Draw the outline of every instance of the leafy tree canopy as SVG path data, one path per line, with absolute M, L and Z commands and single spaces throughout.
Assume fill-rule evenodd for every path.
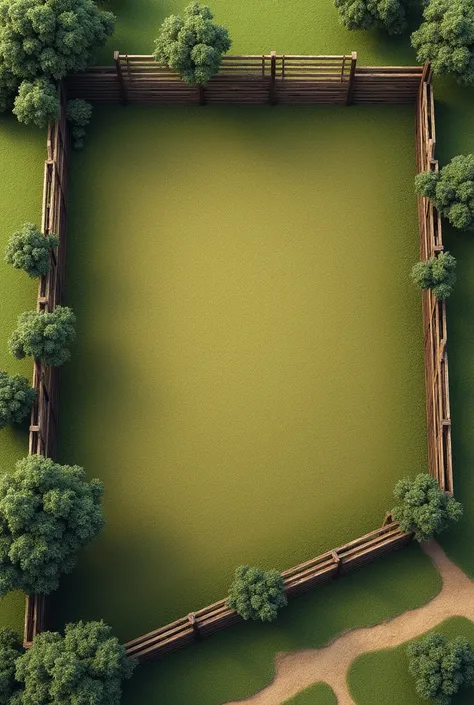
M 258 567 L 241 566 L 236 569 L 234 581 L 229 589 L 228 606 L 236 611 L 245 620 L 249 619 L 267 621 L 275 621 L 279 609 L 287 605 L 287 598 L 285 593 L 282 575 L 276 570 L 264 571 Z
M 49 122 L 53 122 L 59 119 L 60 113 L 60 105 L 57 87 L 51 82 L 44 78 L 39 78 L 32 81 L 23 81 L 20 85 L 19 91 L 14 101 L 13 113 L 15 114 L 19 122 L 26 124 L 32 124 L 39 128 L 46 126 Z
M 96 478 L 87 483 L 84 470 L 77 466 L 62 466 L 40 455 L 31 455 L 19 461 L 14 472 L 0 476 L 0 597 L 15 589 L 23 589 L 27 594 L 48 593 L 58 588 L 60 574 L 71 571 L 76 562 L 75 555 L 78 550 L 88 545 L 104 527 L 104 521 L 101 500 L 103 489 L 102 483 Z
M 75 339 L 75 331 L 74 326 L 76 319 L 71 309 L 67 307 L 56 306 L 53 312 L 39 311 L 28 311 L 19 316 L 17 329 L 13 332 L 8 343 L 10 351 L 16 358 L 22 359 L 26 356 L 31 356 L 43 360 L 45 364 L 53 366 L 60 366 L 70 359 L 70 352 L 69 347 Z
M 413 33 L 411 39 L 412 45 L 417 51 L 417 59 L 421 62 L 430 61 L 434 72 L 438 74 L 453 74 L 457 81 L 462 84 L 472 85 L 474 81 L 474 3 L 470 0 L 430 0 L 423 13 L 424 21 L 418 30 Z
M 418 193 L 431 199 L 433 203 L 442 216 L 447 218 L 454 227 L 464 230 L 474 230 L 474 154 L 456 156 L 438 172 L 427 171 L 416 176 L 415 187 Z
M 408 646 L 407 651 L 410 673 L 416 678 L 416 690 L 421 697 L 435 702 L 439 705 L 450 705 L 452 696 L 456 694 L 461 687 L 474 685 L 474 652 L 467 639 L 460 637 L 448 642 L 442 634 L 432 633 Z
M 444 300 L 450 296 L 457 278 L 455 273 L 456 265 L 456 259 L 448 252 L 442 252 L 436 257 L 432 257 L 427 260 L 418 262 L 412 269 L 412 277 L 414 282 L 422 289 L 431 289 L 438 300 Z
M 339 12 L 341 21 L 349 30 L 358 29 L 368 29 L 377 28 L 384 29 L 390 34 L 401 34 L 406 28 L 407 24 L 406 15 L 406 11 L 408 4 L 408 0 L 335 0 L 335 5 Z
M 5 371 L 0 371 L 0 428 L 4 428 L 8 423 L 20 423 L 31 411 L 31 407 L 36 398 L 36 391 L 31 386 L 28 380 L 24 377 L 17 375 L 10 376 Z
M 15 682 L 15 675 L 16 661 L 22 652 L 21 646 L 15 633 L 11 629 L 2 628 L 0 631 L 0 705 L 10 705 L 12 696 L 18 686 Z
M 394 492 L 395 496 L 401 503 L 392 510 L 393 520 L 398 521 L 403 531 L 408 532 L 414 532 L 415 538 L 419 541 L 429 540 L 435 535 L 441 532 L 453 521 L 458 521 L 461 517 L 463 512 L 461 504 L 448 494 L 441 490 L 435 478 L 426 473 L 420 473 L 414 479 L 409 478 L 401 480 L 397 483 Z
M 46 274 L 50 271 L 50 250 L 59 246 L 59 239 L 56 235 L 52 234 L 45 236 L 33 223 L 25 223 L 21 229 L 13 234 L 10 239 L 7 246 L 5 256 L 5 261 L 16 269 L 22 269 L 31 277 L 39 277 Z
M 161 27 L 154 54 L 157 61 L 168 66 L 180 74 L 185 82 L 192 84 L 204 84 L 214 75 L 218 72 L 223 54 L 229 50 L 231 43 L 228 32 L 225 28 L 216 25 L 212 22 L 213 14 L 209 8 L 194 1 L 184 10 L 184 17 L 172 15 L 165 19 Z
M 126 657 L 125 649 L 112 634 L 111 628 L 102 622 L 81 622 L 66 625 L 64 636 L 56 632 L 44 632 L 34 637 L 31 648 L 16 661 L 16 678 L 20 683 L 20 697 L 15 701 L 15 705 L 49 705 L 53 703 L 64 705 L 120 705 L 122 679 L 131 678 L 135 663 Z
M 101 12 L 93 0 L 0 0 L 0 111 L 11 109 L 15 95 L 19 91 L 14 111 L 20 121 L 43 126 L 50 120 L 54 120 L 59 111 L 59 97 L 56 90 L 57 82 L 68 74 L 83 70 L 92 61 L 95 50 L 103 46 L 113 31 L 116 17 L 110 12 Z

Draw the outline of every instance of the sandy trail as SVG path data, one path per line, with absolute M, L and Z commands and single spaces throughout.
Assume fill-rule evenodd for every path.
M 372 627 L 361 628 L 346 632 L 336 638 L 326 646 L 318 649 L 307 649 L 294 652 L 278 654 L 276 658 L 275 678 L 272 683 L 248 699 L 240 701 L 254 705 L 278 705 L 307 687 L 319 681 L 324 681 L 332 687 L 338 699 L 338 705 L 356 705 L 349 692 L 346 680 L 347 671 L 355 658 L 366 652 L 397 646 L 408 640 L 417 636 L 436 626 L 445 619 L 456 616 L 462 616 L 474 621 L 474 583 L 447 556 L 435 541 L 425 543 L 423 547 L 441 574 L 442 580 L 442 588 L 439 594 L 424 606 L 404 613 L 390 620 Z

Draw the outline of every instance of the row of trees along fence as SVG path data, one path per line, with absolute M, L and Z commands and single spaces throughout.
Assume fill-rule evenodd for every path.
M 176 104 L 334 104 L 369 103 L 415 103 L 423 69 L 419 67 L 357 67 L 357 54 L 332 56 L 305 56 L 276 54 L 244 56 L 224 56 L 219 72 L 204 87 L 186 84 L 177 73 L 157 63 L 152 55 L 128 55 L 115 52 L 113 66 L 90 67 L 85 72 L 69 76 L 65 83 L 69 97 L 104 102 Z
M 454 490 L 453 479 L 449 385 L 447 342 L 447 327 L 446 302 L 437 300 L 429 289 L 422 294 L 424 338 L 425 375 L 428 434 L 428 452 L 430 472 L 437 480 L 442 489 L 452 494 Z M 435 158 L 436 135 L 434 99 L 431 68 L 426 64 L 417 102 L 416 119 L 416 152 L 418 173 L 430 170 L 438 171 L 438 162 Z M 418 206 L 420 241 L 420 259 L 425 260 L 443 251 L 442 228 L 441 219 L 430 200 L 418 195 Z
M 47 158 L 45 162 L 42 210 L 42 231 L 44 235 L 54 233 L 59 236 L 60 244 L 58 249 L 51 251 L 51 267 L 49 273 L 40 278 L 38 290 L 37 311 L 52 311 L 62 300 L 64 284 L 67 213 L 67 187 L 69 140 L 65 106 L 66 97 L 63 91 L 61 117 L 59 121 L 49 126 L 47 138 Z M 33 386 L 37 392 L 37 400 L 33 405 L 29 433 L 29 454 L 39 454 L 54 458 L 56 454 L 58 433 L 59 393 L 59 369 L 48 366 L 35 359 L 33 373 Z M 26 598 L 24 637 L 24 645 L 29 646 L 35 634 L 45 629 L 47 600 L 44 595 L 33 595 Z
M 338 57 L 338 70 L 319 71 L 319 65 L 330 66 L 329 57 L 281 57 L 272 56 L 228 58 L 214 84 L 222 86 L 213 95 L 210 82 L 205 89 L 204 100 L 210 102 L 266 102 L 415 103 L 417 116 L 416 147 L 418 171 L 438 167 L 434 157 L 435 134 L 433 93 L 429 66 L 410 68 L 355 68 L 356 57 Z M 195 87 L 189 86 L 167 70 L 163 71 L 148 57 L 124 57 L 117 55 L 115 67 L 97 67 L 67 80 L 67 96 L 118 103 L 124 99 L 140 102 L 186 103 L 203 101 Z M 444 490 L 453 492 L 446 337 L 446 312 L 444 302 L 437 302 L 429 292 L 423 294 L 426 388 L 428 419 L 429 469 Z M 61 121 L 49 129 L 43 203 L 43 232 L 57 232 L 61 239 L 60 253 L 54 253 L 52 273 L 41 280 L 38 306 L 53 308 L 61 299 L 64 266 L 68 148 L 67 126 L 63 104 Z M 401 531 L 388 514 L 382 528 L 326 553 L 283 573 L 286 592 L 291 597 L 375 559 L 408 543 L 412 536 Z M 127 643 L 127 653 L 145 662 L 240 621 L 240 617 L 221 601 Z M 58 381 L 49 371 L 35 368 L 35 384 L 37 388 L 44 373 L 44 390 L 34 410 L 29 451 L 54 455 L 57 424 L 56 405 Z M 440 218 L 428 200 L 419 198 L 421 257 L 426 258 L 442 250 Z M 45 628 L 46 602 L 44 596 L 31 596 L 27 601 L 25 625 L 25 645 L 29 646 L 34 635 Z M 259 87 L 244 88 L 254 80 L 257 63 L 262 81 Z M 150 77 L 141 62 L 155 70 Z M 241 71 L 249 58 L 248 74 Z M 286 81 L 291 84 L 288 88 L 281 85 Z M 275 78 L 272 86 L 272 64 Z M 36 419 L 47 419 L 40 424 Z

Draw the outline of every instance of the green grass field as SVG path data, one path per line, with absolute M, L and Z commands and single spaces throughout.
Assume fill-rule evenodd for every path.
M 1 285 L 0 308 L 0 367 L 12 374 L 23 374 L 29 378 L 33 372 L 31 360 L 17 361 L 8 352 L 7 341 L 15 325 L 19 314 L 36 304 L 36 285 L 24 274 L 14 270 L 4 262 L 3 252 L 10 234 L 25 221 L 39 222 L 41 214 L 41 199 L 45 151 L 45 135 L 35 130 L 29 130 L 19 125 L 13 118 L 0 116 L 0 161 L 3 185 L 0 189 L 0 279 Z M 6 428 L 0 431 L 0 457 L 2 471 L 11 471 L 16 461 L 28 453 L 28 441 L 27 436 L 28 420 L 24 427 Z M 19 592 L 0 600 L 0 624 L 23 633 L 24 598 Z
M 294 54 L 343 54 L 357 49 L 360 61 L 366 65 L 395 64 L 414 64 L 414 58 L 408 42 L 389 36 L 385 33 L 356 31 L 350 33 L 340 24 L 333 0 L 318 0 L 311 2 L 305 0 L 258 0 L 245 0 L 235 4 L 227 0 L 214 0 L 208 3 L 214 13 L 216 22 L 228 28 L 233 42 L 230 53 L 263 54 L 274 50 L 279 53 Z M 100 60 L 104 63 L 111 63 L 114 49 L 123 53 L 152 53 L 159 28 L 164 18 L 170 14 L 179 14 L 189 2 L 185 0 L 111 0 L 102 6 L 114 12 L 118 18 L 115 33 L 101 53 Z M 413 11 L 411 23 L 415 29 L 417 13 Z
M 408 670 L 408 662 L 406 654 L 406 643 L 399 647 L 373 652 L 363 655 L 354 661 L 348 673 L 348 680 L 352 696 L 358 705 L 378 705 L 389 702 L 406 705 L 425 705 L 429 702 L 417 696 L 414 681 Z M 467 638 L 474 647 L 474 624 L 466 618 L 457 617 L 445 621 L 432 631 L 443 634 L 450 639 L 460 636 Z M 470 705 L 473 701 L 473 689 L 463 689 L 452 700 L 452 705 Z
M 81 559 L 79 569 L 64 585 L 62 599 L 67 617 L 105 617 L 124 638 L 131 638 L 224 596 L 236 565 L 246 562 L 283 569 L 378 527 L 392 500 L 393 485 L 400 476 L 424 470 L 426 465 L 422 345 L 419 297 L 408 276 L 417 255 L 415 207 L 413 195 L 413 117 L 411 108 L 297 109 L 170 109 L 98 108 L 86 150 L 72 159 L 68 246 L 67 299 L 78 315 L 78 343 L 62 377 L 60 461 L 78 463 L 105 482 L 106 531 Z M 94 590 L 83 591 L 83 582 L 94 583 Z M 128 609 L 131 594 L 136 607 Z
M 357 626 L 360 616 L 373 623 L 428 600 L 438 589 L 436 574 L 420 552 L 412 548 L 294 602 L 276 626 L 247 625 L 216 637 L 197 649 L 191 648 L 140 670 L 127 686 L 125 704 L 168 702 L 185 705 L 196 700 L 203 705 L 220 705 L 231 698 L 244 697 L 266 684 L 272 676 L 275 652 L 317 645 L 352 626 Z M 212 1 L 217 20 L 229 27 L 233 40 L 232 52 L 332 53 L 358 51 L 360 64 L 416 63 L 407 36 L 395 39 L 378 32 L 348 32 L 340 26 L 331 0 L 296 0 L 290 4 L 281 0 L 270 0 L 236 5 L 224 0 Z M 474 561 L 471 550 L 474 520 L 469 509 L 474 499 L 474 482 L 471 470 L 474 426 L 474 359 L 472 355 L 472 329 L 474 255 L 469 235 L 455 236 L 447 232 L 447 245 L 459 259 L 460 283 L 448 307 L 455 477 L 457 495 L 467 506 L 466 518 L 442 540 L 450 555 L 474 576 Z M 0 193 L 0 243 L 2 247 L 13 229 L 27 219 L 39 221 L 45 135 L 17 126 L 12 120 L 0 119 L 0 162 L 3 178 Z M 109 63 L 112 50 L 150 53 L 159 23 L 167 13 L 179 11 L 186 3 L 175 0 L 112 0 L 109 5 L 119 17 L 116 34 L 100 58 Z M 443 162 L 460 152 L 474 151 L 474 115 L 472 90 L 458 88 L 449 81 L 436 81 L 438 128 L 438 153 Z M 5 344 L 19 313 L 34 304 L 35 287 L 18 273 L 8 270 L 0 256 L 2 291 L 0 307 L 0 329 Z M 144 610 L 135 594 L 130 595 L 125 609 L 121 601 L 122 584 L 117 581 L 108 597 L 108 614 L 120 612 L 123 634 L 130 628 L 136 609 L 141 620 Z M 27 451 L 26 432 L 5 430 L 0 434 L 0 459 L 5 470 Z M 19 595 L 0 601 L 0 622 L 22 629 L 23 601 Z M 6 345 L 0 346 L 0 362 L 5 369 L 30 373 L 30 363 L 16 363 L 8 356 Z M 88 570 L 92 556 L 81 562 L 79 575 L 92 579 L 75 587 L 76 591 L 95 589 L 95 576 Z M 141 557 L 145 551 L 139 523 L 134 524 L 128 541 Z M 112 381 L 117 369 L 107 364 L 107 351 L 95 362 Z M 122 555 L 119 543 L 109 541 L 110 563 L 121 563 Z M 160 573 L 159 584 L 140 588 L 160 592 L 169 577 Z M 132 226 L 130 234 L 130 251 L 136 246 L 137 234 Z M 141 478 L 136 453 L 130 470 Z M 95 435 L 95 414 L 91 415 L 89 435 Z M 123 177 L 138 176 L 131 163 Z M 409 690 L 402 688 L 401 702 L 408 703 Z M 121 491 L 121 478 L 112 489 L 112 497 Z M 162 173 L 161 158 L 156 160 L 157 177 Z M 156 599 L 156 619 L 164 608 Z M 68 580 L 63 594 L 74 593 Z M 115 428 L 114 439 L 121 436 L 122 428 Z M 169 549 L 169 543 L 158 551 L 160 555 Z M 107 512 L 115 511 L 108 499 Z M 133 496 L 135 482 L 127 489 Z M 127 369 L 122 357 L 120 370 Z M 379 236 L 384 241 L 385 225 Z M 132 562 L 128 572 L 136 570 Z
M 337 705 L 337 699 L 332 689 L 326 683 L 319 683 L 306 689 L 286 702 L 285 705 Z

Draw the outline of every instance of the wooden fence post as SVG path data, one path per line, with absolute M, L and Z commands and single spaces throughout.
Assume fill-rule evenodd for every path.
M 199 640 L 201 637 L 196 617 L 194 612 L 192 612 L 187 615 L 187 618 L 192 627 L 194 636 L 196 640 Z
M 276 52 L 272 50 L 270 57 L 270 90 L 269 99 L 270 105 L 275 105 L 277 101 L 276 98 Z
M 202 106 L 206 105 L 205 90 L 205 86 L 202 84 L 198 84 L 198 103 L 201 107 Z
M 352 105 L 352 99 L 353 91 L 357 61 L 357 52 L 352 52 L 350 71 L 349 78 L 347 95 L 346 100 L 346 105 Z
M 118 84 L 119 85 L 120 101 L 123 105 L 127 105 L 128 101 L 126 93 L 126 90 L 121 67 L 119 56 L 119 51 L 114 51 L 114 61 L 116 69 Z

